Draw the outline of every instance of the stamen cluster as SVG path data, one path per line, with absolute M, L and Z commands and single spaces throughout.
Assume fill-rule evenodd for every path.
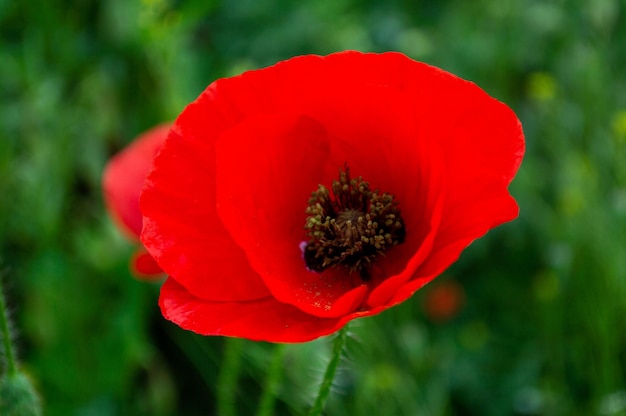
M 358 271 L 364 281 L 369 278 L 369 268 L 376 256 L 395 245 L 405 241 L 405 226 L 393 195 L 370 189 L 369 184 L 360 177 L 354 179 L 350 177 L 349 167 L 345 166 L 344 170 L 340 172 L 338 181 L 334 180 L 332 184 L 332 195 L 326 187 L 321 185 L 311 194 L 306 211 L 307 216 L 305 226 L 310 238 L 304 250 L 305 265 L 311 270 L 320 272 L 332 266 L 342 265 L 348 268 L 351 272 Z

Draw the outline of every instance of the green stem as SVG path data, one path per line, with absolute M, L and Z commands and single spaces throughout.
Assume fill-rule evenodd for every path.
M 4 297 L 2 276 L 0 274 L 0 336 L 3 341 L 4 358 L 6 369 L 6 374 L 9 376 L 14 376 L 17 372 L 10 328 L 9 320 Z
M 265 387 L 260 402 L 257 413 L 257 416 L 269 416 L 274 414 L 274 408 L 277 392 L 281 382 L 283 375 L 282 367 L 285 348 L 285 344 L 277 344 L 274 348 L 274 353 L 269 367 L 264 385 Z
M 242 362 L 243 340 L 236 338 L 226 338 L 223 365 L 217 380 L 217 410 L 219 416 L 234 416 L 237 414 L 236 405 L 236 398 L 237 384 Z
M 322 381 L 318 395 L 313 405 L 308 414 L 308 416 L 317 416 L 321 415 L 326 401 L 328 397 L 337 368 L 340 361 L 344 346 L 347 339 L 347 324 L 338 332 L 333 342 L 332 349 L 332 354 Z

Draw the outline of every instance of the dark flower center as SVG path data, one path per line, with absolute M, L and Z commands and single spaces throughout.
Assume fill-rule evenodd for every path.
M 338 181 L 334 180 L 332 184 L 332 196 L 327 188 L 321 185 L 311 194 L 306 211 L 307 216 L 305 226 L 310 238 L 304 250 L 304 259 L 307 267 L 311 270 L 320 272 L 330 267 L 341 265 L 346 267 L 352 272 L 358 271 L 363 280 L 368 280 L 370 276 L 369 269 L 376 256 L 381 255 L 389 248 L 403 242 L 405 238 L 405 226 L 398 207 L 398 202 L 393 195 L 370 189 L 369 184 L 360 177 L 352 180 L 349 169 L 347 164 L 340 172 Z

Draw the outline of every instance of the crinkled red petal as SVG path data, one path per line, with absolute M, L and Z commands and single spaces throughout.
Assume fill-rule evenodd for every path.
M 345 319 L 326 319 L 313 316 L 302 311 L 295 307 L 279 302 L 272 297 L 243 302 L 215 302 L 196 297 L 173 279 L 169 277 L 162 287 L 159 302 L 164 317 L 182 327 L 203 335 L 218 335 L 247 338 L 251 340 L 288 343 L 309 341 L 319 337 L 333 333 L 345 324 Z
M 259 299 L 267 296 L 269 292 L 258 275 L 249 266 L 244 252 L 232 239 L 217 217 L 215 194 L 215 150 L 210 129 L 218 131 L 227 117 L 220 118 L 218 109 L 206 113 L 202 97 L 197 102 L 189 106 L 176 122 L 162 150 L 155 159 L 153 167 L 146 180 L 141 197 L 141 206 L 144 217 L 142 241 L 152 256 L 167 274 L 176 276 L 179 283 L 196 296 L 215 301 L 237 301 Z
M 119 228 L 132 240 L 138 240 L 142 227 L 142 217 L 139 207 L 139 198 L 143 183 L 155 155 L 167 137 L 171 124 L 164 124 L 151 129 L 138 137 L 127 147 L 109 161 L 103 173 L 102 184 L 105 204 L 108 211 Z
M 506 189 L 520 165 L 524 151 L 524 140 L 521 125 L 515 115 L 507 106 L 492 98 L 475 85 L 440 70 L 413 65 L 408 78 L 412 80 L 424 80 L 408 87 L 416 90 L 424 85 L 430 91 L 427 101 L 417 100 L 414 113 L 423 120 L 420 130 L 441 145 L 446 171 L 446 196 L 440 228 L 435 239 L 431 255 L 422 265 L 415 276 L 418 281 L 427 276 L 436 276 L 446 269 L 472 241 L 484 235 L 488 230 L 517 217 L 519 208 Z M 420 286 L 418 282 L 405 288 L 395 296 L 395 301 L 403 301 Z

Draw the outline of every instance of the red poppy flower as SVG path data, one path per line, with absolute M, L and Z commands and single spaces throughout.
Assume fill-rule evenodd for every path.
M 132 241 L 139 241 L 142 225 L 142 217 L 139 207 L 139 198 L 145 177 L 152 163 L 153 159 L 165 140 L 171 126 L 169 123 L 157 126 L 141 135 L 125 149 L 110 160 L 104 171 L 102 181 L 105 205 L 118 228 Z M 144 248 L 140 246 L 131 259 L 131 270 L 137 278 L 150 280 L 157 279 L 163 277 L 163 271 Z
M 278 342 L 301 342 L 334 332 L 354 318 L 376 314 L 403 301 L 454 263 L 464 248 L 492 228 L 517 216 L 518 208 L 507 188 L 520 164 L 525 149 L 521 125 L 512 111 L 473 84 L 439 69 L 412 60 L 399 53 L 370 54 L 346 52 L 325 56 L 303 56 L 211 84 L 177 119 L 146 180 L 140 202 L 144 216 L 143 243 L 169 277 L 161 289 L 160 305 L 165 318 L 199 334 L 232 336 Z
M 447 321 L 456 316 L 463 306 L 465 299 L 465 292 L 462 286 L 457 282 L 453 280 L 448 280 L 429 289 L 425 296 L 423 306 L 425 314 L 433 321 L 438 322 L 442 322 Z

